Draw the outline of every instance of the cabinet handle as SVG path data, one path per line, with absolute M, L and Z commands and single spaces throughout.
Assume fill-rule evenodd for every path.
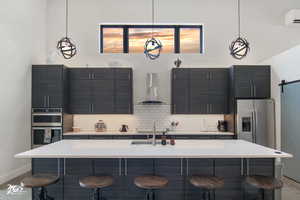
M 95 111 L 94 110 L 94 107 L 92 103 L 91 105 L 91 112 Z
M 89 72 L 89 79 L 91 79 L 91 74 Z
M 47 107 L 47 96 L 44 96 L 44 107 Z
M 206 104 L 206 108 L 208 114 L 209 112 L 209 104 Z
M 48 107 L 50 107 L 50 96 L 48 96 Z
M 255 85 L 253 86 L 254 90 L 254 95 L 256 98 L 256 86 Z
M 123 159 L 119 158 L 119 176 L 122 176 L 122 160 Z
M 95 74 L 93 73 L 92 75 L 92 79 L 95 79 Z

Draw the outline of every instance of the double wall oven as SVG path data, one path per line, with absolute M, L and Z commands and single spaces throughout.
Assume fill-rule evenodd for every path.
M 33 108 L 32 111 L 32 148 L 34 148 L 43 145 L 52 143 L 58 141 L 62 139 L 63 127 L 63 112 L 62 108 Z

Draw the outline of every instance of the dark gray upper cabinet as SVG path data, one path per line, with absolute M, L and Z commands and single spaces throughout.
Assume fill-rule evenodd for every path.
M 71 68 L 70 71 L 70 109 L 71 113 L 76 114 L 132 114 L 132 69 L 124 68 Z
M 60 65 L 33 65 L 32 68 L 32 108 L 63 108 L 67 101 L 67 95 L 63 92 L 67 90 L 67 70 L 64 66 Z
M 132 104 L 133 100 L 133 92 L 132 75 L 132 70 L 130 69 L 117 69 L 115 70 L 114 89 L 114 97 L 115 95 L 114 104 L 114 112 L 120 114 L 129 114 L 133 113 L 133 108 Z
M 189 113 L 190 109 L 190 104 L 189 100 L 190 92 L 189 87 L 190 89 L 190 71 L 187 69 L 174 69 L 173 68 L 171 77 L 172 85 L 172 96 L 171 100 L 172 102 L 172 106 L 171 111 L 172 109 L 172 114 L 185 114 Z
M 235 98 L 270 98 L 270 66 L 259 66 L 255 65 L 257 66 L 232 66 L 230 70 L 231 70 L 231 83 L 232 93 L 231 95 Z
M 223 114 L 228 112 L 227 106 L 228 92 L 228 69 L 224 68 L 191 68 L 193 69 L 186 68 L 181 69 L 172 69 L 172 114 Z

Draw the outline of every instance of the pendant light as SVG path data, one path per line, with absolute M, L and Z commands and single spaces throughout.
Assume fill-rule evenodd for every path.
M 236 59 L 240 60 L 246 57 L 250 50 L 250 45 L 248 41 L 244 38 L 241 37 L 241 28 L 240 5 L 240 0 L 238 0 L 238 38 L 232 42 L 229 48 L 231 56 Z
M 70 37 L 68 37 L 68 11 L 69 5 L 68 0 L 66 0 L 66 33 L 65 37 L 64 37 L 60 40 L 59 40 L 57 44 L 57 48 L 59 52 L 63 58 L 68 59 L 70 59 L 76 55 L 77 51 L 76 47 L 74 43 Z
M 151 39 L 148 39 L 145 44 L 144 48 L 144 52 L 146 56 L 147 57 L 152 60 L 154 60 L 158 58 L 159 57 L 163 46 L 159 39 L 154 38 L 154 29 L 153 31 L 154 25 L 154 0 L 152 0 L 152 34 Z

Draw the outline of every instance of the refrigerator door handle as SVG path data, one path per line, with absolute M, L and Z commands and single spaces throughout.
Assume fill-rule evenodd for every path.
M 256 132 L 255 127 L 256 125 L 255 120 L 255 116 L 254 112 L 251 112 L 251 117 L 252 131 L 252 142 L 255 143 L 256 141 L 255 136 Z
M 257 141 L 257 114 L 255 110 L 254 113 L 254 135 L 253 133 L 255 144 Z

